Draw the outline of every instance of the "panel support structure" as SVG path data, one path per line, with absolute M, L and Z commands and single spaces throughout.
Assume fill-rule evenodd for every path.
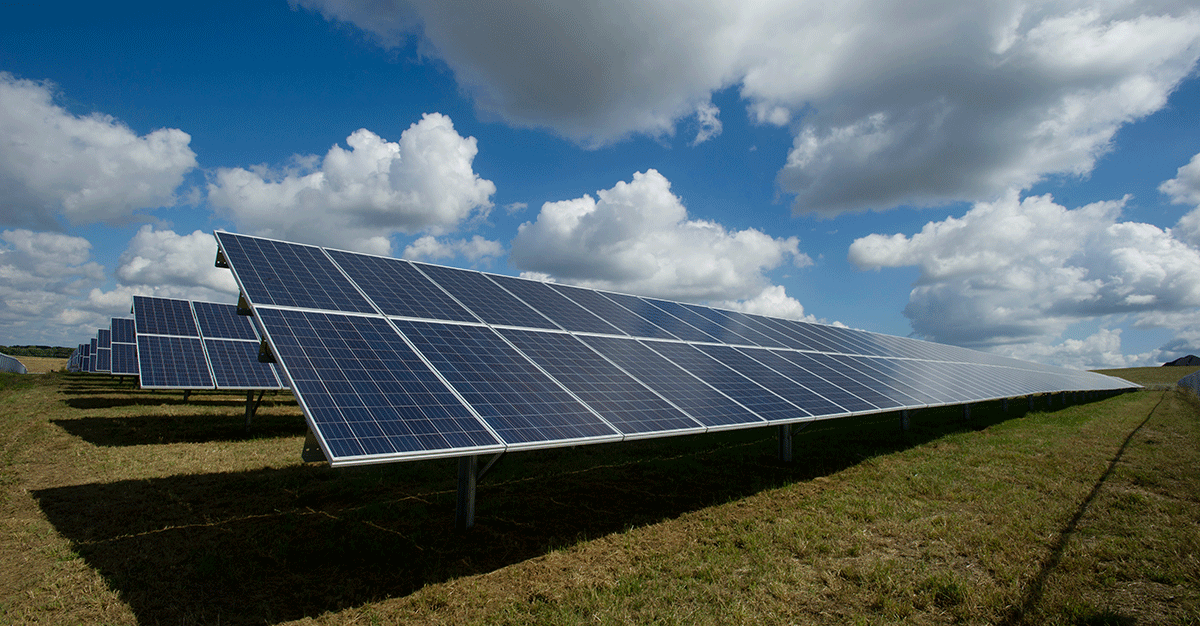
M 247 391 L 245 418 L 245 426 L 248 430 L 251 426 L 253 417 L 254 417 L 263 397 L 265 390 L 260 392 L 257 401 L 254 400 L 254 394 L 253 390 Z
M 455 524 L 456 530 L 464 531 L 472 527 L 474 523 L 476 488 L 478 477 L 478 456 L 471 455 L 459 458 L 458 480 Z
M 778 433 L 779 460 L 784 463 L 790 463 L 793 459 L 793 454 L 792 425 L 786 424 L 777 426 Z
M 900 413 L 900 427 L 902 431 L 908 431 L 910 428 L 910 421 L 911 415 L 909 410 L 902 410 Z

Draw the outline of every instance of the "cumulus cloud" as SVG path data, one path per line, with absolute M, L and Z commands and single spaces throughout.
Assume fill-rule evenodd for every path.
M 91 260 L 91 244 L 86 239 L 52 232 L 40 232 L 19 229 L 0 232 L 0 326 L 3 343 L 38 343 L 56 341 L 64 327 L 78 328 L 80 324 L 95 325 L 102 318 L 95 315 L 79 317 L 71 314 L 71 301 L 80 297 L 104 279 L 104 268 Z
M 496 185 L 478 176 L 471 167 L 478 148 L 473 137 L 463 138 L 455 130 L 449 117 L 431 112 L 403 132 L 398 142 L 389 142 L 366 129 L 357 130 L 347 138 L 347 149 L 335 144 L 323 158 L 312 155 L 295 157 L 290 165 L 278 168 L 221 168 L 208 186 L 208 203 L 228 213 L 242 230 L 265 236 L 381 254 L 391 254 L 391 234 L 425 232 L 437 235 L 452 231 L 468 220 L 485 218 L 492 205 L 490 200 Z
M 152 286 L 156 289 L 167 287 L 183 290 L 198 288 L 206 290 L 211 294 L 222 294 L 227 301 L 239 291 L 229 269 L 215 268 L 216 243 L 212 234 L 197 230 L 188 235 L 180 235 L 170 230 L 156 230 L 150 225 L 145 225 L 136 234 L 120 257 L 116 275 L 124 285 L 139 285 Z
M 1030 5 L 1016 0 L 1003 0 L 982 6 L 939 0 L 899 4 L 887 0 L 835 3 L 784 0 L 636 1 L 557 3 L 545 1 L 448 3 L 425 0 L 380 3 L 369 0 L 297 0 L 328 18 L 353 23 L 390 47 L 415 39 L 421 54 L 444 60 L 479 109 L 517 126 L 546 128 L 586 146 L 605 145 L 636 133 L 657 137 L 671 135 L 679 121 L 695 115 L 702 126 L 695 143 L 712 136 L 705 129 L 706 109 L 716 91 L 736 86 L 754 122 L 792 126 L 796 141 L 776 180 L 784 191 L 795 194 L 793 211 L 823 213 L 992 199 L 1008 188 L 1024 188 L 1050 175 L 1087 175 L 1121 125 L 1158 110 L 1200 58 L 1200 13 L 1186 4 L 1148 1 L 1081 5 L 1067 0 Z
M 787 295 L 785 288 L 779 285 L 770 285 L 757 295 L 749 299 L 720 302 L 715 302 L 713 306 L 749 313 L 781 318 L 800 320 L 814 322 L 819 321 L 813 316 L 805 313 L 803 305 L 797 300 Z
M 929 223 L 918 233 L 911 236 L 873 234 L 853 241 L 848 258 L 862 270 L 915 265 L 921 271 L 905 311 L 917 333 L 938 342 L 985 347 L 1009 344 L 1049 343 L 1073 323 L 1120 314 L 1155 315 L 1200 307 L 1200 252 L 1173 237 L 1172 233 L 1149 224 L 1117 221 L 1125 200 L 1100 202 L 1071 210 L 1055 203 L 1049 195 L 1021 199 L 1014 190 L 997 202 L 978 203 L 962 217 Z M 1116 336 L 1095 338 L 1089 346 L 1108 345 Z
M 499 258 L 504 255 L 504 247 L 499 243 L 476 235 L 469 239 L 451 239 L 447 238 L 439 239 L 432 236 L 421 237 L 405 248 L 402 256 L 408 259 L 429 261 L 461 257 L 466 259 L 472 263 Z
M 189 146 L 191 136 L 178 129 L 160 129 L 141 136 L 114 118 L 98 113 L 78 117 L 55 103 L 53 85 L 19 78 L 0 71 L 0 223 L 43 229 L 57 229 L 60 215 L 73 224 L 104 222 L 116 224 L 128 222 L 138 210 L 176 204 L 175 193 L 185 174 L 196 167 L 196 156 Z
M 1159 191 L 1167 195 L 1173 204 L 1189 204 L 1198 207 L 1183 216 L 1175 227 L 1175 231 L 1178 236 L 1194 246 L 1200 247 L 1200 153 L 1192 157 L 1188 164 L 1178 168 L 1176 177 L 1163 182 L 1159 187 Z
M 575 199 L 544 203 L 535 221 L 522 224 L 511 245 L 510 261 L 523 271 L 555 277 L 569 283 L 630 293 L 693 301 L 736 300 L 758 297 L 770 284 L 765 272 L 790 262 L 797 266 L 811 265 L 811 259 L 800 251 L 798 238 L 774 238 L 754 229 L 730 231 L 715 222 L 689 219 L 682 201 L 671 192 L 669 180 L 654 170 L 634 174 L 631 182 L 618 182 L 613 188 Z
M 1162 362 L 1157 351 L 1139 355 L 1126 355 L 1122 352 L 1121 329 L 1111 329 L 1101 328 L 1095 333 L 1083 339 L 1068 339 L 1056 344 L 1036 342 L 997 346 L 993 351 L 1004 355 L 1023 360 L 1050 363 L 1063 367 L 1082 370 L 1149 366 Z

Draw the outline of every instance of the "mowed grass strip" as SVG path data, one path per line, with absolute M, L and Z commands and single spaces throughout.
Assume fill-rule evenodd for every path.
M 442 461 L 335 470 L 298 461 L 304 429 L 299 410 L 283 396 L 264 408 L 249 432 L 242 427 L 243 395 L 141 393 L 97 376 L 50 374 L 1 385 L 4 538 L 0 553 L 0 623 L 227 624 L 513 624 L 946 623 L 1061 624 L 1196 623 L 1199 618 L 1200 414 L 1194 396 L 1166 390 L 1141 391 L 1083 405 L 1013 402 L 1007 415 L 996 402 L 976 406 L 967 422 L 956 407 L 917 412 L 904 433 L 895 414 L 820 422 L 795 435 L 794 464 L 777 463 L 775 429 L 511 454 L 479 485 L 477 527 L 465 535 L 453 531 L 455 463 Z

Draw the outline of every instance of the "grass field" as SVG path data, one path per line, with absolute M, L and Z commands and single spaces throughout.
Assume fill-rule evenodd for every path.
M 1166 385 L 1195 368 L 1149 368 L 1112 372 L 1151 388 L 1078 406 L 1014 401 L 1006 414 L 998 402 L 974 406 L 970 422 L 953 408 L 919 411 L 903 433 L 894 414 L 820 422 L 795 435 L 793 464 L 777 462 L 775 428 L 508 455 L 479 485 L 476 527 L 466 534 L 453 531 L 456 463 L 452 460 L 340 469 L 300 462 L 304 420 L 288 394 L 267 397 L 250 430 L 244 429 L 244 395 L 137 391 L 110 377 L 59 373 L 0 377 L 0 624 L 844 624 L 1200 624 L 1200 401 Z

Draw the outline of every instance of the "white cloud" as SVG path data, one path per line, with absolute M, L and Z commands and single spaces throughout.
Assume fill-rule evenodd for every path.
M 777 285 L 773 285 L 766 288 L 758 295 L 745 300 L 712 303 L 715 306 L 748 313 L 782 318 L 817 322 L 814 316 L 805 314 L 803 305 L 797 300 L 787 295 L 784 287 Z
M 1177 236 L 1194 246 L 1200 247 L 1200 153 L 1192 157 L 1188 164 L 1178 168 L 1176 177 L 1163 182 L 1159 187 L 1159 191 L 1167 195 L 1174 204 L 1191 204 L 1197 207 L 1180 218 L 1174 230 Z
M 544 203 L 535 222 L 523 223 L 512 243 L 510 261 L 524 271 L 546 274 L 569 283 L 623 292 L 694 301 L 734 300 L 758 297 L 770 284 L 764 273 L 789 262 L 801 267 L 812 263 L 808 256 L 800 252 L 797 238 L 773 238 L 757 230 L 729 231 L 715 222 L 689 219 L 681 200 L 670 192 L 670 182 L 654 169 L 634 174 L 632 182 L 618 182 L 612 189 L 597 191 L 598 200 L 589 195 L 574 199 Z
M 170 288 L 186 290 L 200 288 L 211 294 L 222 294 L 225 300 L 229 300 L 231 295 L 236 299 L 237 287 L 230 270 L 215 267 L 216 243 L 212 234 L 197 230 L 189 235 L 180 235 L 170 230 L 154 230 L 152 226 L 146 225 L 139 230 L 120 257 L 116 275 L 125 285 L 151 286 L 156 290 Z
M 692 143 L 693 147 L 721 134 L 723 127 L 722 123 L 719 118 L 720 109 L 710 102 L 706 102 L 697 107 L 696 116 L 699 127 L 697 134 Z
M 862 270 L 913 265 L 921 270 L 905 311 L 917 333 L 938 342 L 986 347 L 1007 344 L 1049 343 L 1073 323 L 1117 314 L 1156 315 L 1171 311 L 1188 311 L 1200 306 L 1200 252 L 1150 224 L 1117 221 L 1124 201 L 1098 202 L 1071 211 L 1055 203 L 1049 195 L 1020 199 L 1015 191 L 994 203 L 977 203 L 964 217 L 929 223 L 914 236 L 873 234 L 856 240 L 849 249 L 849 259 Z
M 196 158 L 189 146 L 190 136 L 179 129 L 160 129 L 141 136 L 114 118 L 98 113 L 78 117 L 54 103 L 52 84 L 15 78 L 10 73 L 0 72 L 0 223 L 44 229 L 57 229 L 60 215 L 73 224 L 104 222 L 119 224 L 129 221 L 138 210 L 176 204 L 175 192 L 186 173 L 196 167 Z
M 659 137 L 672 134 L 678 121 L 699 114 L 702 141 L 704 109 L 716 91 L 737 86 L 754 122 L 794 126 L 795 144 L 777 179 L 784 191 L 795 194 L 794 211 L 825 213 L 991 199 L 1010 188 L 1024 188 L 1050 175 L 1087 175 L 1120 126 L 1158 110 L 1200 58 L 1200 12 L 1186 4 L 1150 1 L 1082 4 L 1067 0 L 1030 5 L 1014 0 L 977 5 L 939 0 L 900 4 L 886 0 L 835 3 L 787 0 L 717 0 L 683 3 L 665 1 L 444 3 L 427 0 L 381 3 L 370 0 L 298 0 L 329 18 L 354 23 L 390 47 L 416 36 L 421 54 L 444 60 L 481 110 L 517 126 L 546 128 L 586 146 L 605 145 L 636 133 Z
M 482 260 L 501 258 L 504 254 L 503 246 L 498 242 L 476 235 L 469 239 L 439 239 L 432 236 L 426 236 L 419 238 L 405 248 L 402 257 L 414 260 L 435 260 L 462 257 L 473 263 L 477 263 Z
M 104 279 L 104 268 L 90 260 L 91 244 L 84 238 L 49 232 L 38 232 L 19 229 L 0 232 L 0 342 L 8 345 L 57 343 L 66 326 L 79 335 L 87 326 L 95 326 L 89 332 L 94 332 L 103 317 L 99 315 L 71 316 L 71 303 Z
M 390 142 L 363 128 L 347 137 L 348 150 L 335 144 L 323 158 L 312 155 L 294 158 L 292 165 L 282 168 L 220 168 L 208 188 L 208 198 L 211 205 L 228 211 L 240 229 L 261 235 L 380 254 L 391 253 L 391 234 L 423 232 L 438 234 L 452 231 L 469 219 L 484 219 L 491 207 L 490 196 L 495 193 L 495 184 L 478 176 L 471 167 L 477 151 L 476 139 L 458 136 L 449 117 L 432 112 L 403 132 L 398 142 Z
M 992 351 L 1011 357 L 1029 361 L 1052 363 L 1061 367 L 1083 370 L 1148 366 L 1161 364 L 1162 360 L 1154 353 L 1138 355 L 1126 355 L 1122 352 L 1121 329 L 1110 329 L 1102 328 L 1095 333 L 1083 339 L 1068 339 L 1056 344 L 1049 344 L 1037 342 L 998 346 Z

